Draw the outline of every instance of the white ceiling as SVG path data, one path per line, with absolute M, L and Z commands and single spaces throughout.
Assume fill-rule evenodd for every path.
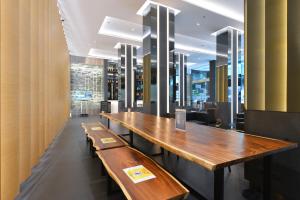
M 135 38 L 142 37 L 142 17 L 136 14 L 139 8 L 144 4 L 145 0 L 58 0 L 58 4 L 63 21 L 64 29 L 69 50 L 71 55 L 83 56 L 87 57 L 91 49 L 95 52 L 112 57 L 117 57 L 117 50 L 113 48 L 118 42 L 134 44 L 142 47 L 141 41 Z M 181 11 L 175 18 L 175 34 L 176 48 L 179 47 L 178 51 L 189 53 L 188 61 L 195 64 L 195 68 L 202 66 L 207 65 L 209 60 L 215 59 L 215 37 L 210 34 L 225 27 L 230 26 L 243 30 L 243 20 L 233 19 L 227 16 L 243 16 L 244 12 L 244 0 L 157 0 L 156 2 L 175 8 Z M 130 37 L 125 38 L 118 35 L 111 36 L 98 33 L 105 18 L 106 17 L 114 20 L 116 31 L 121 31 L 128 35 L 133 35 L 138 36 L 134 38 Z M 197 6 L 187 2 L 202 2 L 205 8 Z M 189 52 L 180 48 L 190 47 L 197 52 Z

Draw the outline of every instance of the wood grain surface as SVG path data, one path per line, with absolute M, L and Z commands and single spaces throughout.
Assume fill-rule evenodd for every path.
M 96 151 L 110 149 L 110 148 L 114 148 L 126 146 L 128 145 L 125 141 L 121 140 L 112 130 L 109 130 L 103 125 L 99 122 L 94 122 L 90 123 L 83 123 L 81 124 L 84 129 L 87 136 L 89 138 L 92 140 L 92 144 Z M 105 139 L 106 138 L 112 138 L 117 142 L 109 143 L 103 143 L 101 139 Z M 102 130 L 93 130 L 93 128 L 102 128 Z
M 177 199 L 184 199 L 188 196 L 189 191 L 167 172 L 152 160 L 136 150 L 132 148 L 128 147 L 123 147 L 121 148 L 116 148 L 103 151 L 98 151 L 96 152 L 103 163 L 109 174 L 116 182 L 121 188 L 127 199 L 132 200 L 154 200 Z M 154 174 L 156 178 L 135 184 L 126 174 L 123 170 L 130 167 L 134 167 L 140 165 L 142 165 Z
M 279 152 L 297 147 L 297 144 L 285 141 L 268 138 L 241 133 L 234 131 L 221 129 L 187 122 L 187 128 L 185 132 L 179 131 L 175 129 L 175 120 L 142 113 L 135 112 L 125 113 L 112 114 L 106 113 L 101 113 L 102 116 L 120 123 L 127 128 L 149 141 L 159 145 L 169 151 L 198 164 L 211 171 L 228 166 Z
M 101 130 L 106 130 L 107 128 L 99 122 L 90 122 L 88 123 L 81 123 L 82 128 L 84 129 L 86 134 L 88 134 L 88 131 L 93 131 L 92 128 L 99 127 L 103 129 Z
M 104 150 L 112 148 L 122 147 L 127 145 L 125 142 L 118 137 L 107 131 L 95 131 L 91 132 L 88 132 L 88 136 L 92 141 L 93 146 L 97 151 L 100 150 Z M 117 142 L 109 143 L 103 143 L 101 139 L 105 139 L 106 138 L 112 138 Z

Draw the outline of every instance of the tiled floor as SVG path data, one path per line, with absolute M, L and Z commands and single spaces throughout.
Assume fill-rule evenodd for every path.
M 70 120 L 61 134 L 56 139 L 41 160 L 40 164 L 34 169 L 31 177 L 22 185 L 22 189 L 17 199 L 40 200 L 88 200 L 97 199 L 101 200 L 112 199 L 125 199 L 120 191 L 107 197 L 106 190 L 106 177 L 101 175 L 101 166 L 98 159 L 90 156 L 85 136 L 80 124 L 85 121 L 92 121 L 99 120 L 99 117 L 90 117 L 88 118 L 75 118 Z M 210 200 L 212 189 L 212 174 L 198 166 L 186 160 L 182 159 L 177 160 L 175 155 L 165 153 L 164 157 L 159 156 L 154 158 L 182 181 L 189 185 L 195 190 L 202 194 Z M 230 174 L 226 168 L 225 173 L 225 200 L 243 200 L 242 191 L 248 187 L 248 183 L 243 178 L 243 165 L 232 166 L 232 171 Z M 148 154 L 151 154 L 160 150 L 158 147 L 151 144 L 135 135 L 134 140 L 135 147 Z M 117 124 L 111 123 L 111 128 L 116 132 L 123 133 L 128 131 Z M 196 199 L 196 197 L 190 194 L 189 199 Z M 104 119 L 101 120 L 105 123 Z

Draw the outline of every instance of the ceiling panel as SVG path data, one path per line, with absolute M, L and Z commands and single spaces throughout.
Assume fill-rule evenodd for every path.
M 137 36 L 142 34 L 142 17 L 136 14 L 140 7 L 144 4 L 145 0 L 58 0 L 58 4 L 62 16 L 64 29 L 69 49 L 72 55 L 84 56 L 88 56 L 91 49 L 96 49 L 112 56 L 117 56 L 117 50 L 113 47 L 119 42 L 124 43 L 128 43 L 141 46 L 141 42 L 132 38 L 116 37 L 116 35 L 102 34 L 98 34 L 102 24 L 108 17 L 115 20 L 114 23 L 108 24 L 112 30 L 121 30 L 125 33 Z M 175 23 L 175 39 L 177 44 L 193 47 L 199 49 L 207 50 L 210 53 L 200 52 L 189 52 L 191 62 L 199 64 L 206 62 L 211 59 L 216 59 L 210 52 L 215 52 L 215 36 L 210 35 L 214 32 L 227 26 L 231 26 L 243 30 L 243 23 L 225 16 L 194 5 L 181 0 L 158 0 L 158 2 L 182 11 L 176 16 Z M 216 4 L 243 15 L 243 0 L 200 0 L 203 1 L 209 1 Z

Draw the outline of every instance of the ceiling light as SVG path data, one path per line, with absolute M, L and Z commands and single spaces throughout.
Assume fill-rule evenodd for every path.
M 104 59 L 114 60 L 118 60 L 118 57 L 114 55 L 107 53 L 103 53 L 101 50 L 92 48 L 89 51 L 88 56 L 90 57 Z
M 227 55 L 223 54 L 216 54 L 216 52 L 211 50 L 201 48 L 190 46 L 185 45 L 181 44 L 175 43 L 175 48 L 178 49 L 187 51 L 192 52 L 201 53 L 211 55 L 216 55 L 224 57 L 227 57 Z
M 132 33 L 127 33 L 126 31 L 118 30 L 119 25 L 123 25 L 123 27 L 125 23 L 127 25 L 135 26 L 139 27 L 141 34 L 142 32 L 142 25 L 137 24 L 123 20 L 114 18 L 107 16 L 106 16 L 103 21 L 99 31 L 98 34 L 106 35 L 108 36 L 120 38 L 124 39 L 131 40 L 139 42 L 142 42 L 142 38 L 141 38 L 139 33 L 134 34 Z M 134 30 L 137 30 L 135 27 Z
M 210 11 L 221 15 L 235 20 L 240 22 L 244 22 L 244 15 L 237 12 L 224 6 L 210 1 L 204 0 L 183 0 L 183 1 L 205 9 Z
M 173 8 L 167 6 L 153 1 L 148 0 L 146 1 L 145 2 L 137 12 L 136 14 L 141 16 L 145 16 L 148 12 L 151 5 L 158 5 L 164 7 L 169 8 L 169 10 L 174 12 L 175 15 L 179 14 L 181 11 L 177 9 Z
M 122 44 L 132 45 L 133 46 L 137 48 L 138 50 L 140 47 L 140 46 L 133 44 L 124 43 L 118 42 L 114 47 L 114 49 L 120 49 Z
M 232 29 L 237 31 L 241 33 L 242 34 L 244 34 L 244 31 L 230 26 L 226 26 L 228 27 L 225 27 L 211 34 L 212 36 L 216 36 L 227 31 Z
M 201 26 L 200 25 L 199 21 L 198 23 L 196 23 L 197 26 Z
M 187 66 L 188 67 L 192 66 L 198 63 L 187 62 L 186 64 Z

